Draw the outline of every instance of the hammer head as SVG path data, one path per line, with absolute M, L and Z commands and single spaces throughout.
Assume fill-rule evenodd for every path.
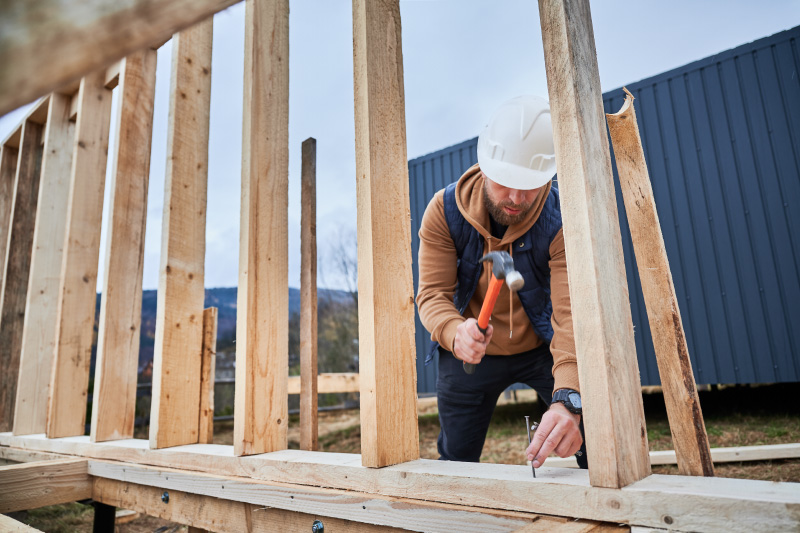
M 494 276 L 498 279 L 505 279 L 507 284 L 511 290 L 515 291 L 521 289 L 524 285 L 524 280 L 519 272 L 515 271 L 513 260 L 508 252 L 502 251 L 495 251 L 487 254 L 480 260 L 481 262 L 488 261 L 492 262 L 492 269 Z

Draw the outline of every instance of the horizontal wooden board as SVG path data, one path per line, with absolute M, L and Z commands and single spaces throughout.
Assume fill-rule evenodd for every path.
M 0 514 L 77 501 L 91 497 L 91 487 L 86 459 L 69 458 L 0 467 Z
M 324 373 L 317 376 L 317 391 L 319 394 L 326 393 L 336 393 L 359 392 L 359 373 Z M 300 394 L 301 388 L 301 381 L 300 376 L 290 376 L 288 386 L 288 394 Z

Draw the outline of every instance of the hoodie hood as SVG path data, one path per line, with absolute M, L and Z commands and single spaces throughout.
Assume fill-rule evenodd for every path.
M 455 194 L 457 206 L 464 217 L 479 233 L 489 244 L 489 250 L 508 247 L 517 239 L 526 233 L 538 219 L 548 196 L 552 185 L 552 180 L 541 188 L 528 215 L 523 221 L 509 226 L 501 240 L 491 236 L 491 227 L 490 216 L 484 204 L 484 182 L 485 178 L 480 169 L 479 165 L 475 164 L 464 173 L 457 183 Z

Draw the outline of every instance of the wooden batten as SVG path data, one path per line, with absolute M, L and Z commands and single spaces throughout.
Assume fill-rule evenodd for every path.
M 11 207 L 2 282 L 0 290 L 0 429 L 7 431 L 12 428 L 18 376 L 27 293 L 41 170 L 43 126 L 25 119 L 22 127 L 11 199 Z M 5 180 L 12 167 L 9 161 L 4 164 Z M 15 150 L 4 147 L 10 158 Z
M 417 416 L 414 326 L 414 296 L 411 265 L 409 200 L 406 146 L 401 30 L 399 1 L 379 2 L 353 0 L 354 77 L 358 225 L 359 371 L 361 378 L 361 398 L 362 461 L 365 466 L 379 467 L 416 459 L 419 455 Z
M 74 143 L 74 124 L 69 119 L 69 98 L 54 92 L 49 99 L 48 118 L 44 134 L 44 145 L 36 224 L 31 261 L 30 274 L 21 349 L 20 364 L 13 430 L 15 434 L 45 433 L 48 392 L 56 338 L 57 308 L 68 206 L 71 168 Z
M 574 332 L 585 425 L 590 478 L 593 486 L 623 487 L 650 474 L 647 439 L 627 284 L 604 116 L 590 11 L 588 0 L 540 0 L 539 5 L 554 136 Z
M 11 216 L 13 211 L 14 197 L 14 189 L 18 156 L 19 152 L 18 147 L 14 147 L 8 144 L 0 145 L 0 275 L 3 275 L 3 271 L 6 263 L 6 254 L 12 221 Z M 0 277 L 0 289 L 4 281 Z
M 141 328 L 141 304 L 146 218 L 156 74 L 156 51 L 146 49 L 135 53 L 123 60 L 119 68 L 118 105 L 115 124 L 116 144 L 112 159 L 109 219 L 104 262 L 103 284 L 98 329 L 91 431 L 90 435 L 93 442 L 133 437 L 138 363 Z
M 92 485 L 88 473 L 88 463 L 86 459 L 69 458 L 0 467 L 0 514 L 83 500 L 91 497 Z
M 627 97 L 619 113 L 606 115 L 615 155 L 627 215 L 651 332 L 679 469 L 683 475 L 714 476 L 713 464 L 675 290 L 638 128 L 632 95 L 626 89 Z
M 111 109 L 111 92 L 104 87 L 104 71 L 86 77 L 81 81 L 78 117 L 76 125 L 70 181 L 69 201 L 57 309 L 57 331 L 48 402 L 46 434 L 51 438 L 84 434 L 90 365 L 96 303 L 96 289 Z
M 218 308 L 210 307 L 203 310 L 203 336 L 202 353 L 200 399 L 198 442 L 204 444 L 213 443 L 214 419 L 214 392 L 217 332 L 218 318 Z
M 198 442 L 202 346 L 203 338 L 204 273 L 211 73 L 213 18 L 207 19 L 173 37 L 172 78 L 170 101 L 166 182 L 162 224 L 162 241 L 156 325 L 150 436 L 151 448 L 160 448 Z
M 301 191 L 301 290 L 300 347 L 301 383 L 300 400 L 300 450 L 316 450 L 318 446 L 318 426 L 317 413 L 318 409 L 317 318 L 317 254 L 316 231 L 316 139 L 310 138 L 302 142 Z
M 288 0 L 246 0 L 242 180 L 239 271 L 237 307 L 236 382 L 234 416 L 234 448 L 237 455 L 249 455 L 284 449 L 288 446 L 288 219 L 289 4 Z

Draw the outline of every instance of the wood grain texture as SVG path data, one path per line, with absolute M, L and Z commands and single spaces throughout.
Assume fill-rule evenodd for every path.
M 0 299 L 0 429 L 6 431 L 12 428 L 17 386 L 25 311 L 38 198 L 42 153 L 43 126 L 30 120 L 25 120 L 22 127 L 20 145 L 12 195 L 13 201 L 10 217 L 10 229 L 7 237 L 6 254 Z
M 288 419 L 288 181 L 289 33 L 289 0 L 247 0 L 245 11 L 245 51 L 242 176 L 239 272 L 237 311 L 236 383 L 234 417 L 234 445 L 237 455 L 248 455 L 284 449 L 288 446 L 287 423 Z
M 200 413 L 200 383 L 203 334 L 204 275 L 209 130 L 213 20 L 207 19 L 173 37 L 172 75 L 168 132 L 167 165 L 162 225 L 161 256 L 156 323 L 150 434 L 150 447 L 158 448 L 198 442 L 198 428 Z
M 73 502 L 91 497 L 92 488 L 88 472 L 87 459 L 61 459 L 0 467 L 0 514 L 52 505 Z
M 674 285 L 637 123 L 632 95 L 626 90 L 627 96 L 619 113 L 606 115 L 613 147 L 634 250 L 656 356 L 679 472 L 684 475 L 713 476 L 714 470 L 706 431 Z
M 358 373 L 323 373 L 317 375 L 317 393 L 322 394 L 331 393 L 360 392 L 360 378 Z M 288 394 L 300 394 L 302 385 L 300 376 L 290 376 L 288 384 Z
M 56 337 L 57 309 L 68 207 L 71 167 L 74 143 L 74 124 L 69 119 L 70 97 L 54 93 L 50 96 L 47 122 L 44 133 L 44 146 L 28 289 L 20 357 L 20 366 L 13 429 L 15 434 L 44 433 L 46 425 L 47 402 Z
M 214 391 L 218 313 L 218 308 L 210 307 L 203 310 L 203 335 L 201 369 L 200 402 L 198 438 L 198 442 L 202 444 L 212 443 L 214 427 Z
M 3 36 L 0 46 L 0 115 L 58 88 L 91 72 L 97 71 L 130 54 L 142 49 L 161 45 L 174 34 L 238 2 L 240 0 L 38 0 L 34 2 L 0 2 L 0 32 Z
M 0 531 L 3 531 L 7 533 L 32 533 L 41 532 L 41 531 L 16 520 L 8 516 L 0 514 Z
M 594 486 L 623 487 L 650 474 L 647 439 L 629 298 L 605 124 L 591 17 L 588 0 L 540 0 L 539 5 L 554 136 L 574 331 L 591 481 Z
M 11 225 L 11 217 L 13 205 L 14 193 L 14 185 L 16 174 L 18 155 L 18 147 L 14 147 L 9 144 L 5 144 L 0 147 L 0 274 L 4 269 L 6 258 L 6 253 Z M 2 285 L 2 279 L 0 279 L 0 288 Z
M 57 304 L 57 320 L 56 338 L 48 401 L 46 434 L 51 438 L 84 434 L 90 365 L 95 315 L 97 278 L 112 95 L 104 86 L 104 71 L 84 77 L 80 84 L 78 117 L 75 129 L 65 238 Z
M 416 391 L 416 374 L 414 330 L 414 296 L 411 265 L 411 243 L 400 13 L 399 0 L 380 2 L 353 0 L 354 83 L 357 187 L 359 323 L 359 371 L 361 378 L 361 403 L 362 459 L 365 466 L 380 467 L 416 459 L 419 455 Z
M 288 450 L 248 457 L 236 457 L 232 446 L 198 444 L 162 450 L 149 450 L 147 441 L 131 439 L 112 443 L 90 443 L 88 436 L 48 440 L 44 435 L 22 436 L 0 433 L 0 445 L 166 468 L 178 468 L 217 475 L 245 477 L 254 480 L 359 492 L 376 496 L 455 504 L 496 510 L 528 512 L 688 531 L 718 531 L 750 533 L 763 530 L 792 531 L 800 529 L 800 494 L 795 483 L 684 476 L 651 475 L 622 489 L 592 487 L 586 470 L 544 467 L 537 470 L 537 478 L 532 479 L 529 466 L 417 460 L 381 469 L 363 467 L 360 455 Z
M 317 253 L 316 230 L 316 139 L 310 138 L 302 142 L 301 189 L 301 271 L 300 290 L 301 294 L 300 333 L 300 363 L 301 379 L 300 402 L 300 450 L 318 450 L 318 426 L 317 413 L 318 409 L 317 378 L 318 374 L 317 311 Z
M 0 446 L 0 459 L 17 463 L 23 463 L 39 461 L 44 461 L 58 459 L 70 458 L 69 456 L 47 452 L 43 452 Z
M 156 73 L 156 51 L 145 49 L 124 59 L 119 72 L 118 104 L 115 127 L 116 143 L 112 161 L 109 219 L 104 262 L 104 273 L 98 329 L 91 431 L 92 441 L 105 441 L 132 437 L 134 428 L 138 359 L 139 355 L 144 248 Z

